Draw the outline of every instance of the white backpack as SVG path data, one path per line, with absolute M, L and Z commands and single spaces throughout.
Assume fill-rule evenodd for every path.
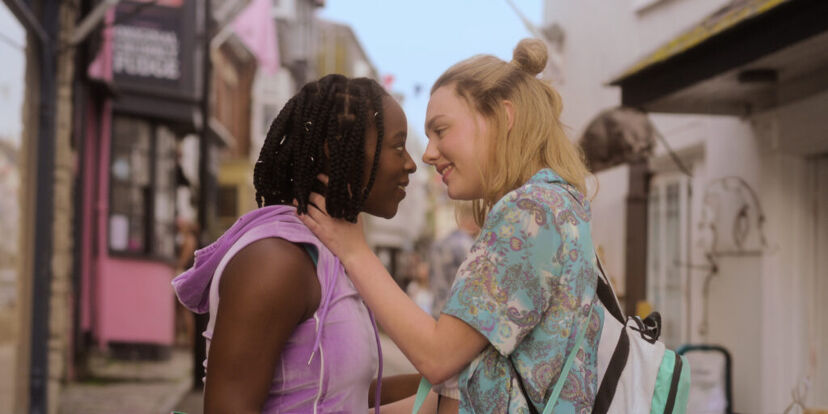
M 687 405 L 690 381 L 690 367 L 686 358 L 666 348 L 658 339 L 661 328 L 661 317 L 656 311 L 643 320 L 638 317 L 623 317 L 617 298 L 597 257 L 600 273 L 596 290 L 600 304 L 597 309 L 604 312 L 604 323 L 599 342 L 597 361 L 599 386 L 593 410 L 594 414 L 650 413 L 657 414 L 685 414 Z

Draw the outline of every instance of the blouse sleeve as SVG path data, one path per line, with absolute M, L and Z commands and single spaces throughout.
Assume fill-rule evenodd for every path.
M 493 207 L 482 230 L 469 255 L 459 269 L 443 312 L 463 320 L 485 336 L 502 355 L 509 356 L 523 339 L 539 322 L 548 309 L 552 289 L 559 289 L 562 285 L 559 277 L 565 270 L 569 252 L 566 241 L 570 234 L 577 234 L 578 216 L 566 212 L 567 197 L 559 197 L 554 203 L 542 198 L 528 186 L 509 193 Z

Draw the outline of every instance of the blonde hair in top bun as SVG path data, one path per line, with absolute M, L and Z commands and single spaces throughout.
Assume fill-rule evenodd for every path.
M 512 63 L 516 65 L 522 70 L 533 76 L 542 72 L 546 66 L 548 58 L 548 53 L 546 45 L 540 40 L 533 38 L 527 38 L 520 41 L 513 51 L 513 58 Z
M 490 55 L 478 55 L 457 63 L 441 75 L 431 89 L 431 93 L 444 86 L 452 87 L 457 95 L 488 122 L 490 134 L 486 143 L 489 147 L 489 155 L 481 172 L 484 187 L 483 198 L 475 201 L 475 219 L 481 227 L 489 209 L 507 193 L 521 186 L 542 168 L 550 168 L 585 195 L 587 190 L 585 182 L 589 174 L 581 150 L 568 139 L 559 120 L 562 109 L 561 97 L 550 84 L 536 77 L 545 67 L 548 57 L 546 45 L 538 39 L 522 39 L 513 51 L 513 60 L 509 63 Z M 510 129 L 504 101 L 510 101 L 514 109 L 513 125 Z

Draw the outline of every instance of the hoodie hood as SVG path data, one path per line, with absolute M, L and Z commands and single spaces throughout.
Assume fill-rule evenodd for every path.
M 209 308 L 209 294 L 211 282 L 215 272 L 224 256 L 242 235 L 251 230 L 264 224 L 275 223 L 280 231 L 274 231 L 271 237 L 282 237 L 281 233 L 287 232 L 299 237 L 290 237 L 291 241 L 298 242 L 308 242 L 314 245 L 320 250 L 327 250 L 312 234 L 296 215 L 294 207 L 281 205 L 264 207 L 254 210 L 242 216 L 220 237 L 213 243 L 195 252 L 193 266 L 172 280 L 172 284 L 179 301 L 187 308 L 193 312 L 200 314 L 208 312 Z

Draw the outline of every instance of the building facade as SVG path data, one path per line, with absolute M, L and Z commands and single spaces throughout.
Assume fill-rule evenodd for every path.
M 544 25 L 560 27 L 564 36 L 556 69 L 563 75 L 553 81 L 564 98 L 564 121 L 577 139 L 604 110 L 622 105 L 646 110 L 654 128 L 654 150 L 642 163 L 626 162 L 597 172 L 598 192 L 593 204 L 593 238 L 629 310 L 657 309 L 664 315 L 663 339 L 672 348 L 687 344 L 720 344 L 732 354 L 733 409 L 738 412 L 776 413 L 792 404 L 791 390 L 808 388 L 801 401 L 808 407 L 828 407 L 828 310 L 823 299 L 828 293 L 824 254 L 828 232 L 826 176 L 828 145 L 825 120 L 828 71 L 826 33 L 824 3 L 812 1 L 634 0 L 620 2 L 546 2 Z

